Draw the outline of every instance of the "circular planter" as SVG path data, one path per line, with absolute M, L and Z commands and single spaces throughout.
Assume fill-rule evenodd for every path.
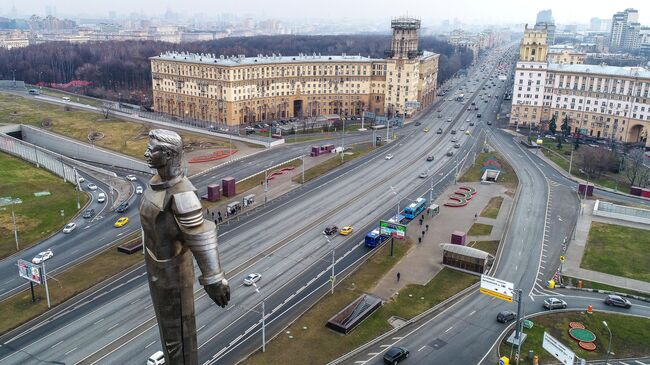
M 580 341 L 578 344 L 581 348 L 587 351 L 593 351 L 596 349 L 596 345 L 592 342 L 586 342 Z
M 585 327 L 582 323 L 578 322 L 570 322 L 569 325 L 570 328 L 574 328 L 585 329 Z
M 596 335 L 592 332 L 586 329 L 580 328 L 572 328 L 569 330 L 569 334 L 574 340 L 582 342 L 592 342 L 596 340 Z

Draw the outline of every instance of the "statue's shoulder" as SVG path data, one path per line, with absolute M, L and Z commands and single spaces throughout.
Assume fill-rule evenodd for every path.
M 182 225 L 186 225 L 191 226 L 194 221 L 202 221 L 202 205 L 196 193 L 196 189 L 187 178 L 184 178 L 170 189 L 173 210 L 180 220 Z

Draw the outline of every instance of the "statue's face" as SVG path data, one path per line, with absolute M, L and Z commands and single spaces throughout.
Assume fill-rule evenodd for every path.
M 167 162 L 171 157 L 170 151 L 169 151 L 156 140 L 154 139 L 150 139 L 145 152 L 144 156 L 147 163 L 149 167 L 157 169 L 166 166 Z

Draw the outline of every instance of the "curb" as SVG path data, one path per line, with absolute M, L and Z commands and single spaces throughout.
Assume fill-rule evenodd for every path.
M 584 288 L 580 288 L 572 286 L 564 285 L 556 285 L 555 288 L 561 288 L 571 290 L 583 291 L 590 292 L 605 294 L 612 294 L 634 299 L 650 303 L 650 297 L 646 297 L 625 293 L 618 292 L 609 290 L 600 289 Z

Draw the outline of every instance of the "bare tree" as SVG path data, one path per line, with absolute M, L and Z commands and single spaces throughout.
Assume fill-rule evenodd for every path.
M 108 118 L 110 114 L 110 108 L 105 104 L 104 103 L 100 109 L 104 117 L 104 119 L 108 119 Z
M 615 171 L 618 166 L 618 157 L 615 152 L 606 150 L 605 148 L 600 148 L 586 147 L 579 150 L 578 155 L 578 161 L 583 172 L 590 178 L 600 177 L 603 174 L 609 171 Z
M 643 149 L 637 148 L 630 151 L 626 160 L 625 161 L 625 173 L 628 180 L 632 186 L 643 186 L 647 185 L 647 181 L 650 176 L 650 169 L 644 164 L 646 158 Z

